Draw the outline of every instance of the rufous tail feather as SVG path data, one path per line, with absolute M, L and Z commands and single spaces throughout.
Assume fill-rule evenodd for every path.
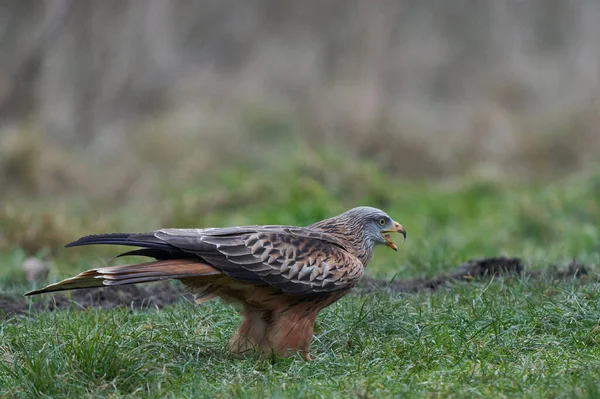
M 85 271 L 74 277 L 52 284 L 40 289 L 27 292 L 25 296 L 35 295 L 50 292 L 95 287 L 123 285 L 171 279 L 218 275 L 222 273 L 213 267 L 209 265 L 187 259 L 176 259 L 172 260 L 162 260 L 136 264 L 98 268 Z

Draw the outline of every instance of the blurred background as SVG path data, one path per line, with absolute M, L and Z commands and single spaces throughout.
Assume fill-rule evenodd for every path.
M 496 186 L 505 182 L 543 183 L 597 170 L 600 148 L 600 2 L 593 0 L 466 1 L 252 0 L 129 0 L 0 0 L 0 202 L 0 219 L 5 220 L 0 232 L 0 246 L 19 241 L 29 254 L 60 245 L 80 231 L 91 232 L 120 227 L 135 230 L 176 225 L 181 227 L 243 223 L 307 223 L 361 203 L 427 213 L 429 219 L 413 219 L 412 231 L 455 221 L 451 210 L 422 208 L 427 201 L 409 202 L 419 187 L 475 181 Z M 140 217 L 121 217 L 131 203 Z M 537 211 L 535 201 L 516 206 Z M 473 198 L 489 192 L 479 186 Z M 73 221 L 76 211 L 89 216 Z

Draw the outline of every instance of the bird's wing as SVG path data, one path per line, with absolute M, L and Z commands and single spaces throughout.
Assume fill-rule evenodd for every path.
M 94 244 L 108 244 L 137 246 L 145 249 L 130 252 L 129 254 L 150 256 L 165 259 L 196 257 L 220 270 L 234 279 L 254 283 L 265 283 L 287 294 L 297 295 L 338 291 L 355 285 L 363 276 L 363 264 L 344 248 L 344 243 L 320 231 L 304 228 L 284 226 L 249 226 L 218 229 L 164 229 L 146 234 L 121 234 L 92 236 L 84 237 L 67 246 L 74 246 Z

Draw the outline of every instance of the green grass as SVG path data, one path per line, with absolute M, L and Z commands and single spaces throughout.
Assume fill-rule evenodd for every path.
M 218 303 L 200 307 L 185 303 L 154 311 L 130 313 L 127 309 L 109 310 L 64 311 L 8 320 L 3 324 L 0 369 L 3 394 L 11 396 L 83 397 L 87 395 L 137 395 L 149 397 L 344 397 L 362 395 L 377 397 L 454 395 L 467 396 L 516 396 L 551 397 L 561 395 L 593 394 L 595 378 L 600 372 L 600 355 L 598 323 L 600 295 L 595 287 L 548 283 L 543 284 L 516 279 L 507 281 L 497 280 L 489 284 L 457 285 L 438 293 L 388 297 L 382 294 L 349 297 L 322 313 L 318 321 L 313 348 L 314 362 L 306 363 L 299 358 L 281 359 L 273 363 L 253 356 L 238 357 L 227 354 L 225 344 L 239 318 L 233 310 Z
M 298 358 L 266 360 L 253 356 L 236 357 L 227 353 L 226 344 L 240 318 L 236 310 L 217 301 L 199 307 L 185 301 L 159 310 L 98 309 L 40 312 L 6 318 L 0 325 L 0 396 L 7 397 L 333 397 L 597 397 L 600 393 L 600 293 L 594 280 L 574 281 L 531 280 L 518 276 L 451 285 L 434 292 L 388 296 L 384 293 L 349 295 L 319 315 L 312 348 L 314 360 L 308 363 Z M 257 223 L 305 224 L 362 203 L 380 207 L 407 227 L 408 239 L 397 253 L 380 247 L 367 271 L 371 277 L 400 279 L 438 275 L 473 257 L 505 255 L 522 257 L 531 269 L 542 270 L 555 264 L 564 265 L 574 257 L 597 272 L 600 261 L 600 174 L 578 176 L 545 185 L 474 182 L 439 185 L 406 182 L 381 174 L 374 165 L 315 154 L 313 160 L 293 159 L 269 174 L 259 168 L 228 167 L 211 178 L 186 187 L 164 185 L 169 195 L 154 201 L 133 202 L 114 209 L 72 198 L 8 201 L 0 212 L 0 291 L 13 295 L 29 288 L 18 266 L 27 253 L 51 258 L 50 282 L 100 264 L 115 251 L 106 247 L 63 250 L 56 245 L 86 233 L 114 230 L 138 231 L 167 226 L 204 226 Z

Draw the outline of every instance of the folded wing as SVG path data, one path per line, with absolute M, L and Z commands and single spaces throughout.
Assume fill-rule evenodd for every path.
M 196 275 L 204 277 L 208 273 L 223 273 L 235 280 L 261 285 L 268 285 L 291 295 L 331 292 L 349 288 L 359 281 L 363 273 L 363 264 L 343 247 L 343 243 L 324 233 L 305 228 L 278 226 L 251 226 L 219 229 L 165 229 L 143 234 L 108 234 L 83 237 L 67 246 L 75 246 L 99 244 L 123 245 L 141 247 L 137 250 L 126 252 L 122 256 L 134 255 L 152 257 L 160 261 L 179 261 L 171 277 L 161 273 L 161 278 L 182 278 L 180 268 L 185 265 L 185 277 Z M 123 277 L 121 281 L 135 282 L 150 281 L 159 274 L 134 276 L 136 267 L 149 267 L 148 263 L 139 265 L 127 265 L 127 273 L 134 275 Z M 113 280 L 93 274 L 111 268 L 99 268 L 88 272 L 90 277 L 102 279 L 104 285 L 110 285 Z M 198 263 L 198 272 L 194 275 L 194 263 Z

